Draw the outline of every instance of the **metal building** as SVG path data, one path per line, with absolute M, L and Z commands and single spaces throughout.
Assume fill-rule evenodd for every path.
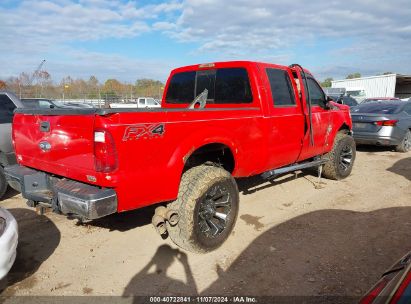
M 332 88 L 346 88 L 346 93 L 359 100 L 366 98 L 379 97 L 388 97 L 407 98 L 411 97 L 411 75 L 392 74 L 384 75 L 340 80 L 332 81 Z

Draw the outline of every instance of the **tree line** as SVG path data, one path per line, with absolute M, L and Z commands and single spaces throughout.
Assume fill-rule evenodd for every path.
M 0 80 L 0 90 L 8 90 L 13 92 L 21 98 L 39 98 L 62 99 L 93 99 L 116 100 L 133 100 L 139 97 L 151 97 L 160 99 L 164 89 L 164 83 L 160 81 L 151 79 L 138 79 L 133 83 L 123 82 L 113 78 L 109 79 L 102 83 L 93 75 L 87 79 L 77 78 L 76 79 L 69 76 L 63 77 L 60 82 L 54 82 L 50 74 L 46 71 L 40 71 L 32 75 L 22 72 L 18 77 L 9 77 L 8 79 Z

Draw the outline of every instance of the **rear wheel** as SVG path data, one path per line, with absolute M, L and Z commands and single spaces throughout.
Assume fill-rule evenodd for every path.
M 396 151 L 405 153 L 411 150 L 411 131 L 409 130 L 408 129 L 402 141 L 399 145 L 396 146 Z
M 201 253 L 211 251 L 219 247 L 227 238 L 231 232 L 237 219 L 239 200 L 238 188 L 234 179 L 229 172 L 219 167 L 205 165 L 201 165 L 190 169 L 183 174 L 177 200 L 171 203 L 167 208 L 178 211 L 179 217 L 179 221 L 176 226 L 171 226 L 167 221 L 167 228 L 170 238 L 179 246 L 189 251 Z
M 4 170 L 2 166 L 0 166 L 0 200 L 3 197 L 7 190 L 8 184 L 6 178 L 4 174 Z
M 339 132 L 336 136 L 334 142 L 333 149 L 328 153 L 324 156 L 330 160 L 324 165 L 323 174 L 326 178 L 337 180 L 343 179 L 350 175 L 352 170 L 356 155 L 356 147 L 353 137 L 343 132 Z

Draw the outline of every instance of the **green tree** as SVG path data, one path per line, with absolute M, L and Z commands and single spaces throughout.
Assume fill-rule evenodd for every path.
M 331 83 L 334 79 L 330 77 L 326 78 L 321 84 L 321 86 L 327 88 L 327 87 L 331 87 L 332 83 Z
M 160 98 L 161 96 L 164 85 L 161 81 L 150 79 L 138 79 L 135 84 L 135 92 L 137 96 L 142 97 L 142 96 Z
M 98 79 L 93 75 L 92 75 L 87 82 L 87 90 L 88 94 L 87 97 L 90 98 L 94 99 L 95 98 L 99 98 L 100 86 Z
M 348 79 L 361 78 L 361 74 L 359 72 L 355 72 L 357 73 L 354 73 L 347 75 L 346 79 Z

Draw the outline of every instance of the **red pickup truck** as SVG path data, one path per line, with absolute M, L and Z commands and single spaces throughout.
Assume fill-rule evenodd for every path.
M 91 219 L 155 204 L 161 204 L 153 217 L 153 223 L 161 233 L 168 234 L 176 244 L 188 250 L 199 252 L 211 251 L 221 245 L 233 229 L 238 214 L 239 194 L 235 178 L 261 174 L 264 179 L 271 179 L 282 173 L 313 167 L 323 168 L 323 176 L 334 179 L 341 179 L 350 175 L 355 157 L 355 146 L 351 132 L 352 125 L 348 107 L 331 102 L 311 74 L 298 65 L 286 66 L 244 61 L 193 65 L 173 70 L 167 82 L 161 109 L 16 109 L 13 124 L 13 138 L 18 165 L 7 167 L 5 171 L 10 185 L 21 192 L 31 206 L 49 206 L 56 212 Z

